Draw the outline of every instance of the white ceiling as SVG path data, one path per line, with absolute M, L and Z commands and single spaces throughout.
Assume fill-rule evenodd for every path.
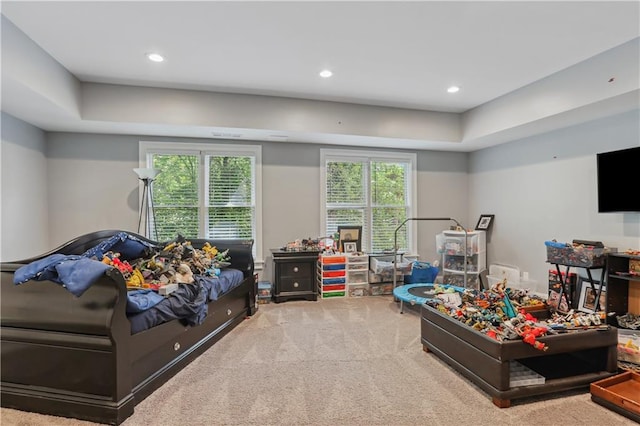
M 62 2 L 1 1 L 2 14 L 81 82 L 89 82 L 308 99 L 461 114 L 517 91 L 640 36 L 639 2 L 588 1 L 584 2 L 461 1 L 380 1 L 366 2 L 324 1 L 320 2 L 174 1 Z M 149 123 L 148 128 L 123 128 L 124 123 L 114 123 L 113 134 L 127 131 L 182 135 L 201 135 L 174 128 L 156 129 L 163 123 Z M 93 126 L 79 118 L 51 130 L 110 132 L 104 122 Z M 40 111 L 37 106 L 17 108 L 19 118 L 46 127 L 45 120 L 29 117 L 25 110 Z M 3 89 L 3 110 L 11 112 L 14 104 L 25 100 L 11 98 L 12 91 Z M 160 64 L 150 63 L 144 55 L 152 50 L 165 55 L 166 61 Z M 329 79 L 320 79 L 318 71 L 330 67 L 335 75 Z M 267 129 L 264 136 L 254 130 L 251 137 L 264 138 L 278 129 Z M 460 85 L 460 92 L 450 95 L 446 90 L 449 85 Z M 203 135 L 211 136 L 217 128 L 204 126 Z

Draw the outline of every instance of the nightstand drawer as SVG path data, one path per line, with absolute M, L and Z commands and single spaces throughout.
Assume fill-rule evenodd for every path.
M 311 277 L 302 277 L 296 278 L 286 277 L 282 277 L 279 284 L 279 290 L 281 293 L 296 292 L 306 292 L 313 291 L 313 287 L 314 281 Z
M 279 265 L 281 277 L 312 277 L 315 265 L 308 262 L 305 263 L 301 262 L 293 262 L 291 263 L 283 263 Z

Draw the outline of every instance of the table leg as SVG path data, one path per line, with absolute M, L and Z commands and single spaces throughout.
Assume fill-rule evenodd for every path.
M 571 289 L 565 287 L 569 278 L 569 274 L 570 266 L 566 266 L 566 279 L 564 279 L 562 273 L 558 264 L 556 264 L 556 269 L 558 274 L 558 278 L 561 284 L 560 293 L 558 299 L 558 307 L 560 309 L 563 293 L 567 302 L 567 306 L 570 311 L 574 304 L 572 303 L 573 299 L 573 295 L 571 295 Z
M 594 309 L 594 312 L 598 312 L 600 308 L 599 303 L 600 305 L 600 298 L 601 296 L 604 283 L 601 279 L 600 287 L 596 290 L 590 269 L 586 269 L 589 281 L 590 286 L 592 291 L 595 295 Z M 604 276 L 604 271 L 602 275 Z
M 495 397 L 492 397 L 492 401 L 494 405 L 495 405 L 499 408 L 509 408 L 510 406 L 511 400 L 509 399 L 503 399 Z

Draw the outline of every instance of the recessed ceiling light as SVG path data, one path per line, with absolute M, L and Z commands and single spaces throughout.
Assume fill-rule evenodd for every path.
M 164 57 L 161 55 L 157 53 L 149 53 L 146 55 L 148 59 L 154 62 L 160 62 L 164 61 Z
M 457 86 L 452 86 L 447 89 L 448 94 L 449 93 L 455 93 L 459 91 L 461 89 Z
M 319 75 L 324 78 L 328 78 L 332 76 L 333 75 L 332 71 L 328 70 L 324 70 L 320 72 Z

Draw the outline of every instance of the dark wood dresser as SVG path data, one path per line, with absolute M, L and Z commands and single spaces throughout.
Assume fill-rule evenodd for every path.
M 316 272 L 317 262 L 319 251 L 288 251 L 277 249 L 271 249 L 274 265 L 274 292 L 273 299 L 277 303 L 291 299 L 304 299 L 313 301 L 317 300 Z

